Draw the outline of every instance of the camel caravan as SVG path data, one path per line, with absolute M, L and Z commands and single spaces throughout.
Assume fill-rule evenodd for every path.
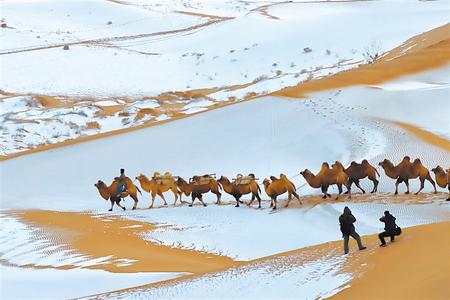
M 295 184 L 284 174 L 280 174 L 278 179 L 275 175 L 264 179 L 260 185 L 254 174 L 243 175 L 238 173 L 235 178 L 228 179 L 225 175 L 216 180 L 216 174 L 197 175 L 192 177 L 187 181 L 179 176 L 173 176 L 169 171 L 162 175 L 155 171 L 150 179 L 146 175 L 141 174 L 135 178 L 143 190 L 151 195 L 151 204 L 148 208 L 153 208 L 156 196 L 160 197 L 164 202 L 164 206 L 168 205 L 164 193 L 171 191 L 175 199 L 173 205 L 176 206 L 179 199 L 181 205 L 189 202 L 182 200 L 182 195 L 191 196 L 190 208 L 197 198 L 203 206 L 208 206 L 203 200 L 203 195 L 210 192 L 217 196 L 216 204 L 221 205 L 222 191 L 232 196 L 236 202 L 236 208 L 245 203 L 240 199 L 246 195 L 250 195 L 251 199 L 246 205 L 250 207 L 256 198 L 258 202 L 258 208 L 261 208 L 261 185 L 271 201 L 270 207 L 275 210 L 277 206 L 277 198 L 287 193 L 288 199 L 284 207 L 288 207 L 293 196 L 302 204 L 300 197 L 297 193 Z M 331 196 L 328 192 L 329 187 L 336 185 L 338 189 L 337 199 L 344 192 L 342 187 L 346 188 L 345 194 L 351 197 L 351 188 L 354 183 L 363 194 L 367 193 L 360 185 L 360 180 L 367 178 L 374 184 L 371 193 L 377 192 L 380 174 L 377 169 L 366 160 L 362 160 L 361 164 L 354 161 L 346 168 L 339 160 L 330 165 L 324 161 L 317 175 L 306 169 L 295 176 L 302 175 L 306 182 L 313 188 L 321 190 L 324 199 Z M 406 194 L 410 194 L 409 185 L 409 180 L 418 178 L 420 182 L 420 187 L 416 194 L 423 190 L 425 181 L 429 181 L 437 194 L 435 182 L 432 178 L 429 171 L 418 158 L 411 162 L 410 156 L 405 156 L 399 164 L 395 165 L 389 160 L 385 159 L 378 164 L 389 178 L 396 180 L 395 185 L 395 195 L 398 195 L 398 186 L 404 182 L 406 186 Z M 134 200 L 133 210 L 137 208 L 138 200 L 137 193 L 143 194 L 130 178 L 126 177 L 122 172 L 121 177 L 115 177 L 110 186 L 99 180 L 95 185 L 102 198 L 111 202 L 110 212 L 115 204 L 124 210 L 126 209 L 119 202 L 129 196 Z M 450 201 L 450 169 L 445 170 L 438 165 L 432 171 L 439 187 L 448 189 L 449 196 L 446 201 Z

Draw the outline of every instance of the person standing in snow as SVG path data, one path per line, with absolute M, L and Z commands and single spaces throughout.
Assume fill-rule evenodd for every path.
M 384 211 L 384 216 L 379 219 L 381 222 L 385 223 L 385 227 L 383 228 L 386 230 L 378 235 L 381 242 L 380 248 L 386 246 L 385 237 L 390 237 L 391 242 L 394 242 L 395 238 L 395 236 L 400 234 L 400 229 L 396 224 L 395 222 L 396 218 L 392 215 L 391 215 L 389 211 Z
M 344 209 L 343 214 L 339 217 L 340 229 L 342 233 L 342 235 L 344 239 L 344 253 L 348 255 L 349 249 L 349 238 L 350 236 L 354 238 L 357 242 L 360 251 L 366 249 L 366 247 L 362 245 L 361 239 L 359 235 L 355 230 L 353 223 L 356 222 L 356 218 L 352 215 L 351 210 L 346 206 Z

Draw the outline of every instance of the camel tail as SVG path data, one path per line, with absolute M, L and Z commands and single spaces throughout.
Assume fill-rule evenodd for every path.
M 261 193 L 261 189 L 258 183 L 257 186 L 259 193 Z
M 136 186 L 136 188 L 140 195 L 142 195 L 142 193 L 140 189 Z
M 376 168 L 375 167 L 376 174 L 379 176 L 377 177 L 381 177 L 381 176 Z

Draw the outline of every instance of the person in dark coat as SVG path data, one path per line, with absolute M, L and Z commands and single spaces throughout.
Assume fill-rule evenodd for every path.
M 126 182 L 126 178 L 125 171 L 124 169 L 120 169 L 120 175 L 118 180 L 117 191 L 117 195 L 120 197 L 122 193 L 126 191 L 127 189 Z
M 354 224 L 352 223 L 356 222 L 356 218 L 352 215 L 351 210 L 347 207 L 345 207 L 343 213 L 339 218 L 340 227 L 344 240 L 344 254 L 348 254 L 349 250 L 349 246 L 348 245 L 350 236 L 354 238 L 357 242 L 360 251 L 366 249 L 366 247 L 362 245 L 361 239 L 359 235 L 355 230 Z
M 383 232 L 378 235 L 381 242 L 381 247 L 382 247 L 386 246 L 385 237 L 390 237 L 391 242 L 394 242 L 395 238 L 395 235 L 397 235 L 397 226 L 395 222 L 396 218 L 392 215 L 391 215 L 389 211 L 384 211 L 384 216 L 379 219 L 381 222 L 385 223 L 384 232 Z

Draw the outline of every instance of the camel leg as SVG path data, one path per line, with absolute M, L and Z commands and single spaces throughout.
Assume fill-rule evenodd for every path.
M 322 198 L 325 199 L 326 199 L 327 195 L 328 195 L 327 192 L 328 186 L 322 185 L 321 188 L 322 193 L 324 194 Z
M 118 206 L 124 210 L 125 212 L 126 208 L 120 204 L 120 202 L 117 202 L 117 206 Z
M 175 200 L 173 205 L 176 206 L 176 203 L 178 199 L 178 192 L 176 187 L 172 187 L 174 188 L 171 188 L 171 190 L 174 196 Z M 180 202 L 181 204 L 181 200 L 180 198 Z
M 191 195 L 191 197 L 192 201 L 190 205 L 189 203 L 189 207 L 192 207 L 194 203 L 196 197 L 197 197 L 196 193 L 192 192 Z
M 138 201 L 138 199 L 137 195 L 133 194 L 130 194 L 131 198 L 134 200 L 134 204 L 132 208 L 134 211 L 137 207 Z
M 253 192 L 251 199 L 249 203 L 247 203 L 247 206 L 251 206 L 251 205 L 255 199 L 255 195 Z
M 274 204 L 273 208 L 271 209 L 276 210 L 277 206 L 276 207 L 277 203 L 277 196 L 275 196 L 272 200 Z
M 299 195 L 295 192 L 292 193 L 295 198 L 297 198 L 297 200 L 298 200 L 300 204 L 302 204 L 302 200 L 301 202 Z
M 405 194 L 409 194 L 410 193 L 409 186 L 409 179 L 405 179 L 407 180 L 404 180 L 405 184 L 406 184 L 407 190 Z
M 152 195 L 151 206 L 150 204 L 149 208 L 153 208 L 156 195 L 156 192 L 154 192 L 152 191 L 151 197 Z
M 338 188 L 338 194 L 335 199 L 336 200 L 338 200 L 339 196 L 340 194 L 341 196 L 342 190 L 342 184 L 337 184 Z
M 364 189 L 360 186 L 359 181 L 358 179 L 357 181 L 355 181 L 356 186 L 361 190 L 364 195 L 366 193 Z
M 168 205 L 162 192 L 160 190 L 157 194 L 162 198 L 164 202 L 164 206 L 167 206 Z
M 234 195 L 236 202 L 236 203 L 235 207 L 239 207 L 239 203 L 240 201 L 239 200 L 241 196 L 236 195 L 235 197 Z
M 429 173 L 428 172 L 426 179 L 427 180 L 431 183 L 434 189 L 434 193 L 436 194 L 437 193 L 436 186 L 434 181 L 431 177 Z
M 351 179 L 349 179 L 349 186 L 348 190 L 343 194 L 348 194 L 350 189 L 351 189 L 351 187 L 354 181 Z
M 202 194 L 199 194 L 198 198 L 205 208 L 207 206 L 202 199 Z
M 217 197 L 216 205 L 217 203 L 217 205 L 221 205 L 221 192 L 220 194 L 219 190 L 215 190 L 217 191 L 212 191 Z
M 423 188 L 424 188 L 425 178 L 420 178 L 420 186 L 419 190 L 414 194 L 417 195 L 418 195 Z
M 450 201 L 450 184 L 448 184 L 448 197 L 446 201 Z
M 374 186 L 371 192 L 371 193 L 375 193 L 377 190 L 377 189 L 379 182 L 376 178 L 373 178 L 369 177 L 369 181 L 370 180 L 373 182 Z
M 116 201 L 111 198 L 110 200 L 111 202 L 111 208 L 107 211 L 113 211 L 113 207 L 115 202 Z
M 397 180 L 395 184 L 395 193 L 393 194 L 397 195 L 398 193 L 398 187 L 401 182 L 402 182 L 404 181 L 400 178 L 397 178 Z
M 261 199 L 258 193 L 256 193 L 255 196 L 257 199 L 259 204 L 258 208 L 261 208 Z
M 290 202 L 292 198 L 292 193 L 288 193 L 288 200 L 285 206 L 287 208 L 288 207 Z

